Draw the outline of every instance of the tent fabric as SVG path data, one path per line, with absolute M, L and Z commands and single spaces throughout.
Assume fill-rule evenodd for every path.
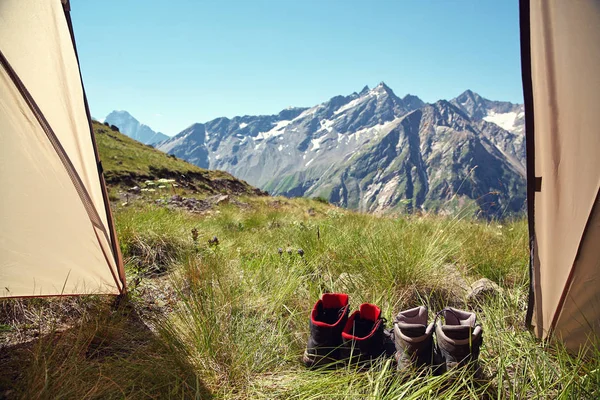
M 80 73 L 67 15 L 60 0 L 45 1 L 27 0 L 3 0 L 0 4 L 0 58 L 2 62 L 0 73 L 0 183 L 5 190 L 0 199 L 0 291 L 1 297 L 106 293 L 118 294 L 124 290 L 124 276 L 117 248 L 103 181 L 100 175 Z
M 539 338 L 554 337 L 563 341 L 569 350 L 578 351 L 600 336 L 600 221 L 598 199 L 600 184 L 600 122 L 597 107 L 600 101 L 600 1 L 522 0 L 521 13 L 529 12 L 529 42 L 531 77 L 531 94 L 525 86 L 525 96 L 532 95 L 534 109 L 526 109 L 526 118 L 532 118 L 533 132 L 528 132 L 527 145 L 534 149 L 532 163 L 535 177 L 542 180 L 539 192 L 528 192 L 533 198 L 533 223 L 531 323 Z

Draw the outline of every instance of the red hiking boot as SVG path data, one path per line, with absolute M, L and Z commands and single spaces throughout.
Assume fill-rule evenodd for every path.
M 340 349 L 342 342 L 341 336 L 342 330 L 346 324 L 349 312 L 348 299 L 348 295 L 339 293 L 324 293 L 314 306 L 310 318 L 310 334 L 305 352 L 303 356 L 303 363 L 308 367 L 314 367 L 333 364 L 340 360 Z
M 350 362 L 355 362 L 359 363 L 368 362 L 386 353 L 387 344 L 390 340 L 384 331 L 385 320 L 381 316 L 381 309 L 375 305 L 367 303 L 360 304 L 359 310 L 354 312 L 348 319 L 342 332 L 342 339 L 343 345 L 341 349 L 341 357 Z

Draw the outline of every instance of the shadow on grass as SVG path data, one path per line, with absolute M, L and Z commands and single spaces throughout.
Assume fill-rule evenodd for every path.
M 152 398 L 160 399 L 182 398 L 210 399 L 214 397 L 201 380 L 190 363 L 176 352 L 145 324 L 130 304 L 126 301 L 116 306 L 106 303 L 101 303 L 67 326 L 56 325 L 35 339 L 0 347 L 0 399 L 26 399 L 65 398 L 69 399 Z

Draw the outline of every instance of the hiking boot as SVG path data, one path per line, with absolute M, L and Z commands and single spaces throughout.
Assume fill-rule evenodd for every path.
M 341 357 L 347 361 L 359 363 L 368 362 L 382 355 L 386 354 L 386 341 L 390 341 L 388 336 L 384 333 L 384 320 L 381 316 L 381 310 L 376 305 L 365 303 L 360 305 L 359 310 L 355 311 L 348 319 L 342 332 L 342 339 L 343 345 L 341 349 Z
M 482 329 L 480 325 L 476 324 L 476 315 L 473 313 L 448 307 L 437 314 L 442 315 L 445 321 L 445 325 L 438 321 L 436 325 L 436 331 L 437 345 L 443 361 L 442 369 L 446 371 L 461 366 L 470 365 L 477 371 L 478 367 L 477 361 L 479 357 L 480 349 L 482 342 Z
M 308 367 L 315 367 L 334 363 L 340 360 L 341 333 L 348 319 L 349 309 L 347 294 L 333 293 L 325 293 L 315 304 L 311 313 L 310 320 L 310 336 L 303 357 L 303 363 Z
M 396 351 L 394 355 L 397 362 L 397 366 L 398 370 L 404 370 L 410 368 L 425 368 L 435 366 L 433 338 L 434 323 L 427 325 L 428 319 L 428 311 L 426 307 L 421 306 L 399 312 L 395 318 L 394 325 L 394 338 Z

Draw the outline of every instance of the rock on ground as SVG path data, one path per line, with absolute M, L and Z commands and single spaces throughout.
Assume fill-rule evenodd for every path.
M 479 302 L 488 298 L 495 297 L 502 293 L 503 289 L 498 285 L 494 282 L 486 278 L 482 278 L 475 282 L 470 286 L 470 290 L 467 296 L 467 301 L 470 305 L 475 304 Z

